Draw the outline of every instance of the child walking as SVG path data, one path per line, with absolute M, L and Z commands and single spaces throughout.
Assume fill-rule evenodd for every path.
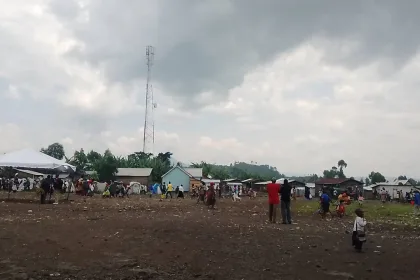
M 336 213 L 339 218 L 343 218 L 345 214 L 345 208 L 344 201 L 342 200 L 340 200 L 337 205 L 336 209 Z
M 364 217 L 364 213 L 362 209 L 357 209 L 355 210 L 356 218 L 354 222 L 352 238 L 352 244 L 354 248 L 355 248 L 357 252 L 361 252 L 362 250 L 363 243 L 367 242 L 366 241 L 366 234 L 365 232 L 366 220 Z

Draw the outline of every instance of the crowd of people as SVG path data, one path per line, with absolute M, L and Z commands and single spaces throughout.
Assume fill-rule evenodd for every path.
M 212 183 L 209 184 L 202 184 L 192 185 L 189 194 L 192 199 L 196 198 L 198 203 L 202 202 L 208 206 L 212 209 L 214 209 L 216 202 L 216 198 L 220 199 L 224 197 L 227 193 L 230 198 L 234 201 L 240 201 L 242 196 L 246 195 L 250 198 L 256 198 L 256 191 L 251 188 L 246 188 L 242 186 L 236 185 L 228 186 L 230 185 L 223 185 Z M 182 184 L 174 188 L 171 182 L 165 183 L 167 182 L 163 182 L 160 186 L 160 202 L 164 199 L 171 199 L 175 197 L 178 199 L 180 198 L 185 199 L 184 187 Z
M 15 192 L 19 191 L 28 190 L 34 189 L 38 185 L 40 180 L 37 177 L 34 181 L 29 178 L 25 178 L 21 179 L 19 178 L 17 172 L 13 177 L 9 178 L 4 177 L 0 177 L 0 189 L 7 191 Z

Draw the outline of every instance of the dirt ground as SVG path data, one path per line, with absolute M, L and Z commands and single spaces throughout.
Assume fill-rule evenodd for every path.
M 364 253 L 356 253 L 351 246 L 352 219 L 322 221 L 316 216 L 294 213 L 294 225 L 267 224 L 266 199 L 246 200 L 236 203 L 228 199 L 217 201 L 217 209 L 212 211 L 190 199 L 159 202 L 156 198 L 137 197 L 127 199 L 110 199 L 93 198 L 86 201 L 76 197 L 72 203 L 61 203 L 57 205 L 44 205 L 24 203 L 0 202 L 0 279 L 225 279 L 389 279 L 418 279 L 420 274 L 419 237 L 417 230 L 376 223 L 369 227 L 369 234 Z

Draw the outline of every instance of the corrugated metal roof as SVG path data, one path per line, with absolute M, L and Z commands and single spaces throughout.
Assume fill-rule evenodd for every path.
M 413 186 L 411 185 L 398 185 L 394 183 L 376 183 L 378 184 L 373 184 L 368 187 L 370 187 L 374 188 L 381 187 L 402 187 L 413 188 Z
M 235 178 L 231 178 L 231 179 L 222 180 L 225 182 L 228 182 L 237 181 L 239 180 Z
M 201 181 L 204 183 L 220 183 L 220 180 L 216 179 L 202 179 Z
M 191 177 L 195 178 L 200 179 L 203 177 L 202 172 L 202 168 L 184 168 L 180 166 L 174 166 L 174 167 L 169 170 L 169 171 L 162 175 L 162 179 L 164 177 L 175 169 L 178 168 L 186 174 Z
M 375 185 L 369 185 L 371 186 L 367 186 L 363 187 L 363 190 L 367 191 L 371 191 L 374 189 L 371 187 Z
M 152 169 L 153 168 L 118 168 L 118 173 L 115 175 L 118 177 L 147 177 L 151 175 Z
M 264 182 L 260 182 L 254 184 L 256 185 L 266 185 L 272 182 L 270 181 L 266 181 Z
M 244 183 L 251 182 L 255 180 L 255 179 L 250 178 L 242 181 L 240 182 Z
M 16 170 L 23 173 L 29 174 L 35 176 L 44 176 L 44 174 L 37 172 L 29 170 L 18 169 L 14 169 Z
M 322 184 L 326 185 L 333 184 L 340 184 L 349 181 L 353 181 L 360 184 L 362 184 L 364 183 L 357 180 L 350 178 L 322 178 L 315 182 L 317 184 Z
M 193 177 L 195 178 L 199 178 L 203 177 L 202 173 L 202 168 L 182 168 Z
M 401 180 L 395 179 L 394 182 L 395 185 L 400 185 L 398 184 L 405 185 L 410 185 L 412 184 L 408 181 L 410 180 Z

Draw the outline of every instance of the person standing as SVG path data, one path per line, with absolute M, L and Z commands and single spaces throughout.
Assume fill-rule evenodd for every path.
M 292 193 L 293 201 L 296 201 L 297 196 L 297 192 L 296 187 L 293 187 L 292 189 Z
M 199 186 L 198 191 L 198 196 L 197 203 L 201 202 L 205 203 L 206 202 L 205 197 L 205 187 L 203 186 Z
M 387 193 L 384 187 L 383 187 L 380 193 L 381 201 L 384 205 L 387 199 Z
M 279 199 L 280 185 L 276 183 L 276 179 L 274 178 L 273 178 L 271 183 L 267 184 L 268 201 L 269 207 L 269 222 L 274 223 L 276 223 L 276 219 L 277 209 L 279 203 Z
M 327 193 L 325 192 L 323 192 L 320 198 L 321 205 L 321 209 L 323 211 L 321 212 L 323 220 L 325 218 L 327 213 L 331 213 L 329 207 L 330 209 L 330 204 L 331 200 Z
M 53 184 L 54 185 L 54 189 L 57 190 L 61 191 L 63 194 L 63 186 L 64 182 L 62 180 L 59 176 L 59 174 L 56 174 L 56 177 Z
M 216 195 L 214 187 L 214 183 L 210 183 L 210 186 L 208 192 L 207 190 L 206 199 L 206 204 L 209 208 L 214 209 L 214 208 L 216 201 Z
M 172 195 L 173 189 L 173 184 L 172 186 L 171 182 L 169 182 L 167 188 L 166 198 L 168 198 L 168 194 L 172 200 L 173 197 Z
M 182 183 L 179 187 L 177 198 L 181 198 L 184 199 L 184 189 Z
M 47 195 L 50 191 L 51 183 L 51 176 L 49 175 L 48 174 L 47 178 L 44 178 L 41 183 L 40 198 L 40 202 L 41 204 L 45 204 Z
M 365 217 L 364 219 L 364 214 L 363 210 L 359 209 L 355 209 L 356 218 L 354 222 L 352 238 L 352 244 L 354 248 L 355 248 L 357 252 L 361 252 L 362 250 L 363 243 L 367 242 L 366 241 L 366 236 L 365 227 L 367 223 Z
M 292 189 L 290 184 L 289 184 L 287 179 L 285 179 L 283 184 L 280 189 L 281 201 L 281 205 L 282 223 L 285 224 L 292 224 L 290 207 L 291 199 L 291 193 Z
M 166 187 L 165 183 L 159 186 L 160 190 L 160 200 L 158 201 L 162 201 L 165 196 L 166 191 Z
M 20 184 L 19 180 L 18 173 L 16 173 L 13 180 L 13 184 L 12 189 L 13 193 L 16 193 L 19 188 Z
M 417 189 L 414 193 L 414 213 L 418 215 L 420 211 L 420 193 Z

